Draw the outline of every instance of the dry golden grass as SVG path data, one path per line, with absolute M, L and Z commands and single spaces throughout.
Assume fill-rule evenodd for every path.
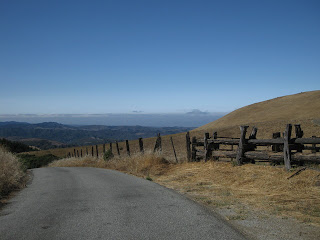
M 305 131 L 305 136 L 311 137 L 313 135 L 320 135 L 320 90 L 316 91 L 306 92 L 277 98 L 249 105 L 236 110 L 217 120 L 196 129 L 194 131 L 218 131 L 218 135 L 223 135 L 230 136 L 239 135 L 239 126 L 242 125 L 257 126 L 259 130 L 258 135 L 259 138 L 270 138 L 273 132 L 277 132 L 278 131 L 283 132 L 286 124 L 288 123 L 297 124 L 301 123 L 303 131 Z
M 0 199 L 5 196 L 9 194 L 10 192 L 23 186 L 24 184 L 24 180 L 25 174 L 20 163 L 16 157 L 11 153 L 0 147 Z
M 233 167 L 230 163 L 208 162 L 206 163 L 186 163 L 179 165 L 173 166 L 164 174 L 155 179 L 156 181 L 168 187 L 190 195 L 192 197 L 212 206 L 218 207 L 235 206 L 240 203 L 258 210 L 263 210 L 278 215 L 291 216 L 302 221 L 311 222 L 320 226 L 320 172 L 312 170 L 307 170 L 289 180 L 286 178 L 293 174 L 281 168 L 277 168 L 269 166 L 261 166 L 248 164 L 240 167 Z
M 68 158 L 60 160 L 55 161 L 49 164 L 49 167 L 90 167 L 105 168 L 112 169 L 136 175 L 142 177 L 147 177 L 151 175 L 155 176 L 163 173 L 164 170 L 169 163 L 159 154 L 154 154 L 150 153 L 142 154 L 137 153 L 130 157 L 129 156 L 121 157 L 115 157 L 107 161 L 105 161 L 102 157 L 98 158 L 99 159 L 90 156 L 86 156 L 82 158 Z

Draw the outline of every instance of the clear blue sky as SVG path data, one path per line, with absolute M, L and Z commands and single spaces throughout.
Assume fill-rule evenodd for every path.
M 134 111 L 142 111 L 146 113 L 173 112 L 182 112 L 196 109 L 212 112 L 231 111 L 242 106 L 276 97 L 300 92 L 320 89 L 320 1 L 313 0 L 219 1 L 129 0 L 125 1 L 37 0 L 0 0 L 0 114 L 39 113 L 128 113 Z

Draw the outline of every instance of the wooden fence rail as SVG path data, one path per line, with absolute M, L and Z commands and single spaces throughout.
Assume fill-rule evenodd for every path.
M 303 138 L 303 132 L 299 124 L 295 124 L 295 138 L 291 138 L 292 132 L 292 125 L 288 123 L 281 139 L 281 133 L 274 133 L 272 139 L 256 139 L 258 129 L 254 127 L 248 138 L 246 136 L 248 126 L 240 126 L 241 138 L 234 138 L 218 137 L 216 132 L 214 132 L 212 138 L 209 137 L 209 133 L 205 133 L 204 138 L 200 139 L 193 137 L 191 142 L 189 132 L 186 136 L 187 150 L 187 156 L 191 156 L 189 161 L 198 161 L 202 159 L 206 161 L 210 159 L 218 160 L 220 158 L 236 158 L 236 164 L 240 165 L 246 162 L 253 162 L 258 161 L 276 163 L 284 163 L 286 169 L 289 170 L 292 164 L 297 164 L 302 165 L 305 163 L 313 163 L 320 164 L 320 154 L 318 154 L 320 147 L 315 146 L 320 143 L 320 138 L 314 136 L 311 138 Z M 257 147 L 261 147 L 272 147 L 272 151 L 264 150 L 257 150 Z M 230 150 L 221 150 L 219 146 L 228 146 L 228 145 L 232 146 Z M 238 146 L 237 151 L 232 150 L 234 145 Z M 313 153 L 305 153 L 304 150 L 311 150 Z M 203 146 L 203 150 L 198 148 Z

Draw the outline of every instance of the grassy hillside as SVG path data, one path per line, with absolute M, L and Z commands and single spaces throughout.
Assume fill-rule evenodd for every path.
M 273 132 L 279 131 L 283 133 L 286 123 L 300 124 L 305 134 L 305 136 L 320 135 L 320 91 L 319 91 L 306 92 L 280 97 L 246 106 L 236 110 L 217 120 L 196 129 L 193 131 L 209 131 L 207 132 L 218 131 L 218 133 L 228 136 L 232 136 L 239 135 L 239 126 L 241 125 L 258 126 L 258 138 L 270 138 Z

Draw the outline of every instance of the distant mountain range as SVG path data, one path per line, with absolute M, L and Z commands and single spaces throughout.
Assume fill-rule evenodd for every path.
M 201 111 L 197 109 L 192 109 L 194 110 L 184 113 L 159 113 L 155 114 L 138 112 L 128 113 L 118 113 L 96 114 L 0 114 L 0 122 L 10 121 L 34 123 L 49 122 L 56 122 L 68 125 L 93 125 L 116 126 L 135 126 L 160 127 L 173 127 L 177 126 L 184 127 L 199 127 L 215 120 L 225 115 L 227 113 L 217 112 L 211 112 Z
M 52 148 L 74 146 L 98 144 L 126 140 L 126 139 L 131 140 L 141 137 L 146 138 L 156 136 L 157 132 L 163 135 L 185 132 L 194 129 L 190 127 L 154 127 L 132 126 L 114 126 L 94 125 L 76 126 L 66 125 L 54 122 L 45 122 L 36 124 L 32 124 L 24 122 L 18 122 L 12 121 L 10 122 L 0 122 L 0 138 L 4 138 L 15 141 L 20 141 L 31 146 L 37 147 L 41 149 L 48 149 Z

